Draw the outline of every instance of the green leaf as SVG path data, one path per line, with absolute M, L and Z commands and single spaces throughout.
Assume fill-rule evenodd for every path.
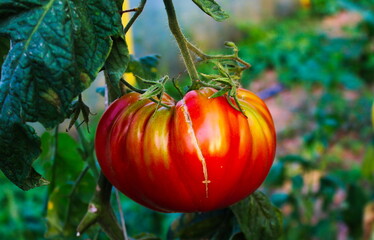
M 115 2 L 103 0 L 73 1 L 74 0 L 48 1 L 27 0 L 19 1 L 0 1 L 0 35 L 10 39 L 12 46 L 2 66 L 0 86 L 0 151 L 1 159 L 0 168 L 11 181 L 24 190 L 39 186 L 47 182 L 30 166 L 40 153 L 40 140 L 31 127 L 24 123 L 29 122 L 39 122 L 48 128 L 55 126 L 70 115 L 69 107 L 72 100 L 80 93 L 89 86 L 103 66 L 112 46 L 111 36 L 120 34 L 122 30 L 119 11 Z
M 174 221 L 171 226 L 168 233 L 168 239 L 218 239 L 229 239 L 231 235 L 236 234 L 233 223 L 234 217 L 232 213 L 229 209 L 222 209 L 222 210 L 200 213 L 186 213 Z
M 292 186 L 293 190 L 296 191 L 301 191 L 303 186 L 304 186 L 304 180 L 302 176 L 303 175 L 296 175 L 291 178 Z
M 241 229 L 245 236 L 247 240 L 258 239 L 279 239 L 281 235 L 282 223 L 282 216 L 280 210 L 274 206 L 264 194 L 260 192 L 255 192 L 247 198 L 230 207 L 235 215 Z
M 140 233 L 133 237 L 133 239 L 138 240 L 160 240 L 162 239 L 153 234 L 149 233 Z
M 6 38 L 2 37 L 0 37 L 0 74 L 1 72 L 1 66 L 3 63 L 5 59 L 7 54 L 8 54 L 10 47 L 10 40 Z
M 374 146 L 372 143 L 367 149 L 363 159 L 362 166 L 362 173 L 365 178 L 369 179 L 373 179 L 374 177 L 374 160 L 373 162 L 374 156 Z M 374 110 L 373 113 L 374 115 Z
M 0 169 L 2 170 L 6 177 L 23 190 L 28 190 L 35 187 L 49 184 L 46 180 L 32 168 L 32 162 L 40 155 L 40 140 L 35 133 L 34 129 L 27 125 L 20 123 L 18 116 L 14 116 L 9 108 L 3 108 L 2 111 L 5 111 L 5 114 L 1 113 L 2 117 L 0 119 L 0 132 L 1 136 L 0 141 Z M 8 119 L 4 118 L 8 115 Z
M 114 2 L 102 0 L 78 1 L 67 0 L 61 1 L 47 1 L 40 7 L 31 4 L 36 1 L 26 0 L 22 4 L 29 7 L 20 13 L 15 13 L 8 18 L 1 18 L 0 23 L 0 34 L 11 38 L 12 47 L 4 63 L 1 80 L 2 87 L 0 94 L 1 104 L 4 104 L 4 99 L 14 97 L 12 107 L 15 112 L 22 111 L 22 120 L 27 121 L 38 121 L 49 127 L 53 126 L 60 122 L 67 117 L 70 102 L 94 80 L 98 72 L 103 66 L 112 46 L 112 41 L 108 36 L 121 34 L 120 14 L 115 14 L 118 10 Z M 0 13 L 20 4 L 15 1 L 7 1 L 10 3 L 0 3 Z
M 95 181 L 90 172 L 86 172 L 84 176 L 77 182 L 86 165 L 81 156 L 78 150 L 79 145 L 72 137 L 65 133 L 59 133 L 58 136 L 56 157 L 52 168 L 54 172 L 58 171 L 51 180 L 54 188 L 49 196 L 47 214 L 46 219 L 48 228 L 46 234 L 49 237 L 68 237 L 74 237 L 76 233 L 75 230 L 86 210 L 95 187 Z M 65 150 L 69 148 L 69 152 Z
M 210 99 L 222 96 L 227 93 L 230 89 L 228 88 L 222 88 L 222 89 L 216 92 L 212 95 L 208 98 Z
M 226 12 L 221 9 L 220 5 L 213 0 L 192 0 L 200 9 L 217 21 L 222 21 L 228 18 L 229 16 Z
M 127 45 L 125 41 L 122 37 L 114 37 L 113 40 L 113 46 L 109 56 L 105 64 L 105 69 L 108 79 L 107 84 L 110 85 L 107 89 L 115 91 L 112 93 L 108 94 L 117 98 L 121 95 L 121 90 L 119 86 L 119 83 L 128 66 L 130 59 L 129 53 Z
M 350 231 L 349 233 L 352 239 L 356 239 L 362 236 L 362 228 L 364 208 L 368 201 L 367 195 L 361 186 L 357 184 L 349 184 L 347 191 L 347 196 L 345 201 L 346 207 L 343 212 L 343 218 L 345 223 L 349 227 Z

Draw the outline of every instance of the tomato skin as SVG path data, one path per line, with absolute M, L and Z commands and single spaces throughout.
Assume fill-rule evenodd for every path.
M 156 110 L 157 104 L 148 100 L 139 100 L 140 95 L 136 93 L 130 93 L 115 101 L 107 110 L 102 117 L 97 130 L 95 144 L 97 157 L 104 174 L 115 187 L 135 201 L 151 209 L 163 212 L 186 212 L 209 211 L 226 207 L 244 198 L 256 190 L 263 182 L 269 171 L 274 159 L 276 142 L 275 130 L 272 118 L 264 102 L 254 94 L 244 89 L 238 89 L 238 98 L 245 115 L 231 107 L 224 96 L 210 99 L 209 97 L 217 91 L 211 88 L 204 88 L 188 92 L 183 99 L 176 103 L 167 94 L 162 101 L 171 108 L 160 107 Z

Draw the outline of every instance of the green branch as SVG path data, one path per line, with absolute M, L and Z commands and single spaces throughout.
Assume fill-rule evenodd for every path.
M 53 155 L 52 161 L 53 159 L 53 161 L 51 177 L 50 183 L 51 182 L 48 188 L 49 195 L 52 193 L 55 187 L 56 173 L 57 169 L 56 168 L 56 162 L 58 151 L 58 141 L 59 129 L 59 125 L 57 125 L 54 132 L 54 142 L 53 151 L 54 149 Z
M 96 162 L 94 154 L 94 147 L 92 143 L 88 141 L 87 140 L 82 129 L 76 121 L 75 123 L 75 127 L 77 131 L 79 138 L 79 140 L 83 149 L 82 148 L 84 156 L 84 157 L 93 174 L 96 179 L 99 177 L 99 170 L 97 166 L 96 167 Z
M 182 32 L 179 26 L 176 15 L 172 0 L 164 0 L 164 3 L 168 17 L 169 27 L 176 40 L 182 56 L 189 75 L 191 79 L 192 83 L 190 89 L 196 89 L 198 85 L 197 81 L 199 78 L 199 76 L 194 63 L 190 54 L 188 47 L 188 42 Z
M 238 57 L 238 52 L 235 46 L 234 49 L 234 54 L 230 55 L 208 55 L 206 54 L 190 42 L 189 41 L 187 42 L 189 50 L 191 50 L 197 56 L 201 59 L 200 61 L 219 60 L 231 60 L 236 61 L 243 65 L 243 70 L 250 68 L 251 66 L 250 64 L 246 62 L 242 59 Z
M 141 1 L 138 7 L 134 9 L 131 9 L 131 11 L 135 11 L 135 13 L 127 24 L 124 29 L 124 34 L 126 34 L 129 30 L 133 24 L 142 12 L 147 1 L 148 0 L 141 0 Z M 123 11 L 122 13 L 126 12 L 130 11 L 129 10 L 127 11 Z
M 89 205 L 88 210 L 86 214 L 80 223 L 77 228 L 77 236 L 81 236 L 88 228 L 94 224 L 98 223 L 110 239 L 117 240 L 124 240 L 124 235 L 122 230 L 115 216 L 112 208 L 110 204 L 110 199 L 112 187 L 111 183 L 107 180 L 105 176 L 101 173 L 97 184 L 95 193 Z

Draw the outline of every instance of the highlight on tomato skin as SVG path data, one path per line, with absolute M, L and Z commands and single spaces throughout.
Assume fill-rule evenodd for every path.
M 153 210 L 164 212 L 198 212 L 209 211 L 226 207 L 239 201 L 255 191 L 265 179 L 274 160 L 276 141 L 275 131 L 272 118 L 264 102 L 252 92 L 242 89 L 237 90 L 239 103 L 245 114 L 233 108 L 227 101 L 225 96 L 209 98 L 217 91 L 211 88 L 202 88 L 187 93 L 182 100 L 176 102 L 167 94 L 162 101 L 171 108 L 160 106 L 151 101 L 140 99 L 140 93 L 129 93 L 114 102 L 103 115 L 99 123 L 95 140 L 95 147 L 98 160 L 104 174 L 113 185 L 123 193 L 135 201 Z

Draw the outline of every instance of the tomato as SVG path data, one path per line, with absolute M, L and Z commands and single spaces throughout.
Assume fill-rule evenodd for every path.
M 113 185 L 131 199 L 151 209 L 163 212 L 185 212 L 208 211 L 226 207 L 244 198 L 253 192 L 261 185 L 268 173 L 274 159 L 276 142 L 275 131 L 272 118 L 264 102 L 254 94 L 244 89 L 238 89 L 238 98 L 245 115 L 231 106 L 225 96 L 208 98 L 217 91 L 211 88 L 201 88 L 187 93 L 182 100 L 176 102 L 169 96 L 165 94 L 162 101 L 171 108 L 160 106 L 149 100 L 140 100 L 139 93 L 130 93 L 122 97 L 111 104 L 100 120 L 96 135 L 95 145 L 97 157 L 104 174 Z

